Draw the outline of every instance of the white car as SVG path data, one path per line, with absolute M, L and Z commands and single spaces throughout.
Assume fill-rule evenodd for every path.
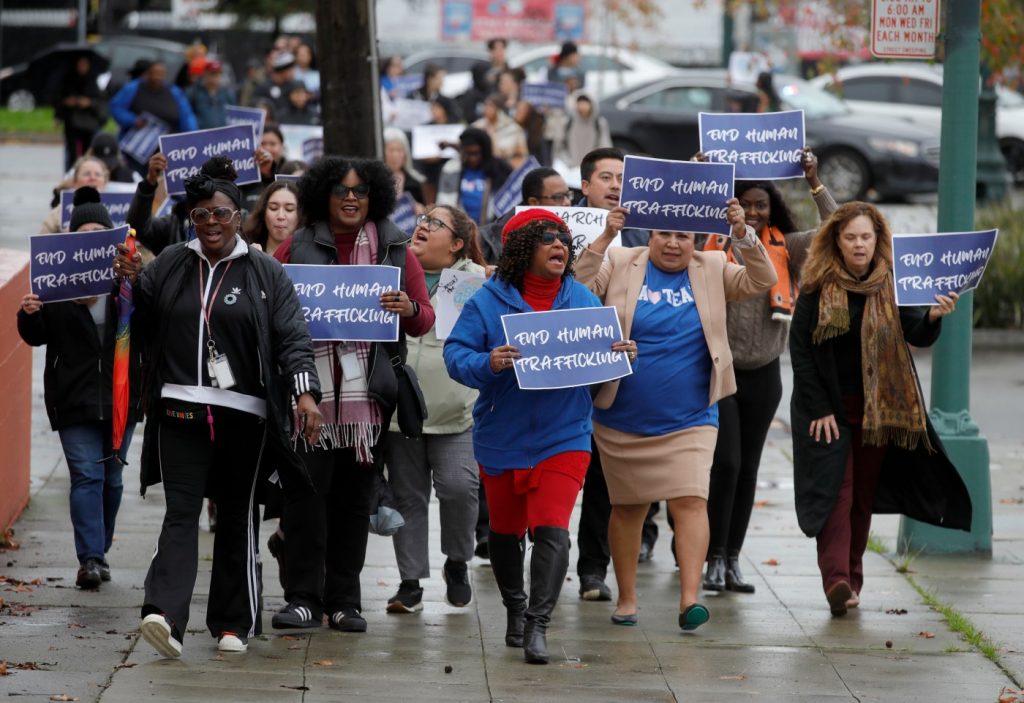
M 813 79 L 812 83 L 841 96 L 852 110 L 927 126 L 931 129 L 939 129 L 941 122 L 942 88 L 943 76 L 941 67 L 917 62 L 871 63 L 840 68 L 835 74 L 823 75 Z M 1024 96 L 1001 86 L 996 86 L 996 134 L 1009 170 L 1016 182 L 1024 182 Z
M 659 78 L 679 72 L 677 68 L 656 58 L 635 51 L 609 46 L 581 44 L 579 50 L 582 56 L 581 67 L 585 73 L 585 89 L 598 99 L 615 92 Z M 552 57 L 559 53 L 560 45 L 552 44 L 531 48 L 517 53 L 509 58 L 509 65 L 514 68 L 524 68 L 529 82 L 547 81 L 547 68 L 552 65 Z

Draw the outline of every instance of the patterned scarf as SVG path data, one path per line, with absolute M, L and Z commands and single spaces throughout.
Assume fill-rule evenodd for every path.
M 367 394 L 368 369 L 371 344 L 366 342 L 345 342 L 319 341 L 314 343 L 315 361 L 323 395 L 318 407 L 323 417 L 323 424 L 319 441 L 316 447 L 327 450 L 350 447 L 355 449 L 357 460 L 361 463 L 370 465 L 373 461 L 372 448 L 378 444 L 382 429 L 381 409 Z M 377 265 L 377 231 L 373 222 L 367 221 L 357 236 L 349 264 L 354 265 Z M 362 371 L 362 379 L 355 382 L 345 382 L 341 359 L 348 354 L 355 354 Z M 298 432 L 295 441 L 305 441 Z M 302 424 L 296 420 L 295 428 Z
M 791 321 L 799 288 L 790 271 L 790 258 L 784 235 L 777 227 L 766 225 L 759 235 L 777 274 L 777 282 L 771 287 L 769 295 L 769 307 L 772 320 L 787 322 Z M 743 264 L 742 256 L 732 245 L 731 238 L 723 236 L 708 236 L 704 246 L 704 251 L 725 251 L 728 262 Z
M 929 452 L 934 451 L 927 435 L 926 409 L 908 348 L 903 336 L 899 313 L 895 300 L 892 272 L 889 266 L 879 263 L 865 280 L 859 281 L 837 261 L 821 288 L 817 325 L 813 333 L 813 343 L 819 344 L 850 331 L 848 292 L 862 294 L 866 297 L 861 329 L 862 374 L 864 394 L 863 445 L 883 446 L 892 444 L 911 451 L 922 441 Z

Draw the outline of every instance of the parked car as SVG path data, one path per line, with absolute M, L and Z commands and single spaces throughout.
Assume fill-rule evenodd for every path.
M 833 74 L 819 76 L 812 81 L 816 85 L 842 97 L 854 111 L 870 115 L 896 119 L 938 130 L 941 123 L 943 74 L 941 66 L 906 61 L 898 63 L 869 63 L 844 67 Z M 1024 96 L 1001 86 L 996 86 L 996 134 L 1009 171 L 1016 182 L 1024 182 Z
M 169 79 L 173 80 L 185 62 L 185 44 L 146 37 L 125 35 L 108 37 L 91 45 L 92 49 L 109 63 L 106 72 L 98 76 L 98 85 L 111 96 L 129 80 L 128 73 L 138 59 L 161 60 L 167 65 Z M 0 70 L 0 101 L 9 110 L 32 110 L 38 105 L 50 104 L 53 98 L 54 80 L 38 80 L 36 66 L 40 64 L 50 65 L 53 53 L 67 51 L 67 44 L 58 44 L 48 50 L 43 50 L 30 61 Z
M 471 71 L 473 66 L 479 64 L 489 65 L 489 57 L 486 51 L 449 47 L 417 52 L 402 59 L 405 75 L 424 74 L 427 64 L 436 64 L 445 69 L 446 74 L 441 93 L 449 97 L 456 97 L 466 92 L 472 85 Z
M 584 88 L 597 98 L 644 83 L 657 78 L 678 73 L 679 69 L 654 57 L 635 51 L 610 46 L 583 44 L 578 46 L 581 56 L 581 67 L 585 73 Z M 509 65 L 514 68 L 523 68 L 529 81 L 546 81 L 548 67 L 552 65 L 552 57 L 559 53 L 559 45 L 551 44 L 527 49 L 510 57 Z
M 839 202 L 871 197 L 884 198 L 937 191 L 938 181 L 938 131 L 895 123 L 885 123 L 853 113 L 841 100 L 799 78 L 776 74 L 774 81 L 785 110 L 802 109 L 805 114 L 806 142 L 818 155 L 820 176 Z M 751 113 L 757 106 L 757 94 L 754 85 L 729 83 L 727 72 L 715 69 L 685 71 L 610 96 L 601 103 L 601 112 L 609 121 L 613 142 L 628 152 L 685 161 L 699 150 L 698 113 L 703 112 L 728 112 L 732 106 Z

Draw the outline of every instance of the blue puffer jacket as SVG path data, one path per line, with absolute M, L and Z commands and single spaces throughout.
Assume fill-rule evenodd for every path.
M 480 391 L 474 410 L 474 448 L 477 461 L 491 473 L 509 469 L 531 468 L 547 458 L 568 451 L 590 451 L 592 402 L 588 387 L 547 390 L 519 390 L 512 368 L 496 374 L 490 370 L 490 350 L 506 343 L 501 315 L 533 311 L 516 288 L 493 276 L 465 305 L 457 322 L 445 345 L 443 355 L 449 375 L 458 382 Z M 563 282 L 552 306 L 553 310 L 601 306 L 599 299 L 585 287 L 568 277 Z

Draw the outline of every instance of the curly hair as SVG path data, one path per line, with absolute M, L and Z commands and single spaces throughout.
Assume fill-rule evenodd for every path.
M 243 234 L 249 243 L 257 243 L 266 250 L 269 234 L 266 222 L 266 214 L 271 196 L 279 190 L 286 190 L 292 193 L 298 201 L 298 189 L 293 181 L 274 181 L 262 193 L 256 205 L 246 220 L 243 226 Z M 298 213 L 298 227 L 302 226 L 303 219 L 301 208 Z
M 543 233 L 553 228 L 572 236 L 568 227 L 564 224 L 558 225 L 547 219 L 538 219 L 510 232 L 499 259 L 495 275 L 509 283 L 522 292 L 524 275 L 531 266 L 535 252 L 540 243 Z M 572 275 L 575 258 L 575 248 L 569 245 L 565 268 L 562 275 L 562 280 Z
M 429 214 L 438 209 L 442 209 L 449 213 L 453 223 L 453 237 L 463 242 L 464 246 L 461 252 L 461 258 L 466 258 L 482 266 L 487 265 L 478 242 L 478 229 L 476 223 L 463 211 L 453 206 L 447 205 L 437 205 L 428 212 Z
M 312 165 L 299 181 L 299 205 L 306 218 L 307 223 L 329 222 L 329 202 L 332 190 L 341 182 L 350 171 L 354 171 L 361 181 L 370 186 L 368 220 L 376 222 L 387 218 L 395 208 L 396 198 L 394 179 L 386 165 L 382 161 L 349 157 L 325 156 Z
M 871 219 L 876 237 L 872 266 L 892 267 L 892 234 L 888 223 L 877 207 L 869 203 L 855 201 L 841 205 L 823 224 L 811 243 L 801 274 L 801 290 L 812 291 L 817 290 L 844 266 L 842 255 L 838 243 L 840 231 L 850 222 L 861 215 Z
M 765 191 L 768 196 L 770 208 L 769 223 L 785 235 L 798 230 L 795 217 L 777 187 L 770 181 L 737 180 L 735 184 L 735 197 L 738 199 L 748 191 L 756 188 Z

